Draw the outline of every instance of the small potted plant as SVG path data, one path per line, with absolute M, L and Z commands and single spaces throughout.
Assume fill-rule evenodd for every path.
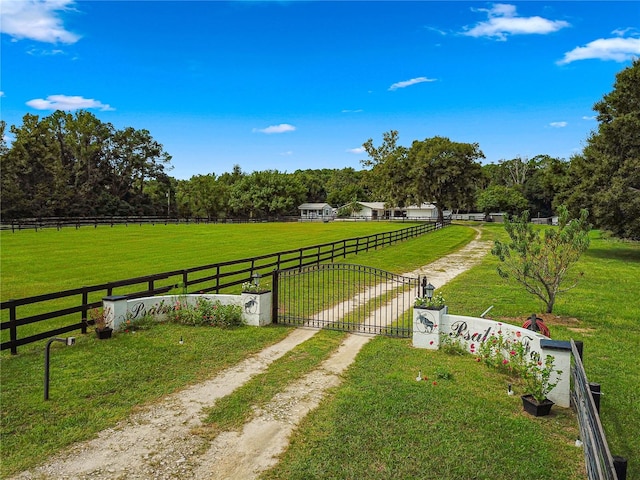
M 548 355 L 543 365 L 542 361 L 530 361 L 525 368 L 524 375 L 525 387 L 528 394 L 522 396 L 523 407 L 526 412 L 536 416 L 544 416 L 549 414 L 554 402 L 548 399 L 547 394 L 559 383 L 559 375 L 563 372 L 554 369 L 554 356 Z M 552 382 L 552 376 L 555 376 Z
M 423 308 L 431 310 L 441 310 L 445 305 L 445 299 L 440 292 L 431 296 L 415 297 L 414 308 Z
M 241 289 L 242 293 L 254 293 L 259 294 L 264 293 L 269 291 L 269 287 L 260 284 L 261 275 L 258 273 L 254 273 L 252 276 L 252 281 L 248 281 L 243 283 Z
M 108 324 L 108 320 L 109 310 L 94 308 L 90 313 L 90 319 L 93 324 L 95 328 L 96 334 L 99 339 L 106 339 L 111 338 L 113 330 Z

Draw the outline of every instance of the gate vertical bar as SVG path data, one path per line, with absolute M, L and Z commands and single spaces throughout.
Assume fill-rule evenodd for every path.
M 279 297 L 279 270 L 277 269 L 273 271 L 272 282 L 272 323 L 278 324 Z

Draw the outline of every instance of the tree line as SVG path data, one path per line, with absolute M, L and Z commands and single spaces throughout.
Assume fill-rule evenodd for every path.
M 359 201 L 383 201 L 393 208 L 433 201 L 442 217 L 444 209 L 459 212 L 504 212 L 515 215 L 528 209 L 531 217 L 549 217 L 564 204 L 575 217 L 582 208 L 587 208 L 595 225 L 623 238 L 640 239 L 640 59 L 617 74 L 613 90 L 594 105 L 598 126 L 587 139 L 583 152 L 566 160 L 542 154 L 529 159 L 519 157 L 483 165 L 484 154 L 477 143 L 461 143 L 439 136 L 414 141 L 409 148 L 398 145 L 399 133 L 394 130 L 384 133 L 379 147 L 370 138 L 363 145 L 368 157 L 362 161 L 362 169 L 305 169 L 291 173 L 269 170 L 246 173 L 236 164 L 230 172 L 196 175 L 187 180 L 178 180 L 169 175 L 171 157 L 147 130 L 117 129 L 86 111 L 71 113 L 57 111 L 43 118 L 30 114 L 24 115 L 22 125 L 9 127 L 13 138 L 10 146 L 5 142 L 6 124 L 0 120 L 0 160 L 1 215 L 3 221 L 21 218 L 58 216 L 145 215 L 215 218 L 272 218 L 298 214 L 297 206 L 305 202 L 325 202 L 349 212 L 350 206 Z

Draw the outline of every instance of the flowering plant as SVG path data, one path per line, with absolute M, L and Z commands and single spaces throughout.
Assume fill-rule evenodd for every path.
M 563 372 L 554 369 L 554 357 L 547 354 L 544 364 L 541 360 L 535 361 L 530 361 L 527 365 L 524 375 L 526 390 L 539 404 L 547 398 L 547 394 L 559 383 L 559 375 Z M 551 378 L 554 373 L 556 374 L 552 382 Z
M 263 293 L 269 291 L 269 287 L 265 286 L 251 282 L 244 282 L 242 285 L 242 292 L 245 293 Z
M 527 392 L 539 403 L 543 402 L 550 391 L 558 384 L 561 371 L 554 368 L 554 356 L 548 355 L 543 363 L 537 355 L 530 354 L 529 347 L 521 338 L 521 332 L 509 332 L 505 335 L 500 329 L 497 336 L 493 334 L 484 341 L 479 343 L 477 348 L 478 360 L 483 362 L 488 366 L 495 368 L 506 373 L 515 378 L 522 378 Z M 474 354 L 475 344 L 471 344 L 471 350 Z
M 518 337 L 520 332 L 516 332 L 514 339 L 512 331 L 505 336 L 500 329 L 498 335 L 493 335 L 484 341 L 479 343 L 477 349 L 478 358 L 488 366 L 498 369 L 512 376 L 519 376 L 523 377 L 527 370 L 529 362 L 528 358 L 529 350 Z M 471 349 L 473 354 L 474 347 L 473 343 Z
M 425 297 L 419 297 L 419 296 L 415 298 L 414 307 L 432 309 L 441 310 L 445 305 L 445 300 L 441 293 L 437 293 L 432 296 L 432 298 Z

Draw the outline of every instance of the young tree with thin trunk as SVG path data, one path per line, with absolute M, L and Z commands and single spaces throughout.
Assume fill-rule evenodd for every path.
M 590 225 L 587 221 L 588 213 L 586 209 L 581 210 L 580 217 L 569 221 L 569 214 L 566 206 L 560 206 L 559 211 L 559 224 L 557 228 L 553 227 L 537 230 L 529 221 L 529 212 L 525 211 L 520 217 L 516 216 L 512 219 L 505 218 L 505 229 L 511 240 L 507 243 L 496 240 L 492 252 L 501 262 L 497 269 L 500 276 L 514 279 L 525 287 L 526 291 L 541 299 L 546 304 L 546 313 L 552 313 L 557 296 L 576 286 L 583 272 L 573 272 L 571 268 L 588 248 Z

